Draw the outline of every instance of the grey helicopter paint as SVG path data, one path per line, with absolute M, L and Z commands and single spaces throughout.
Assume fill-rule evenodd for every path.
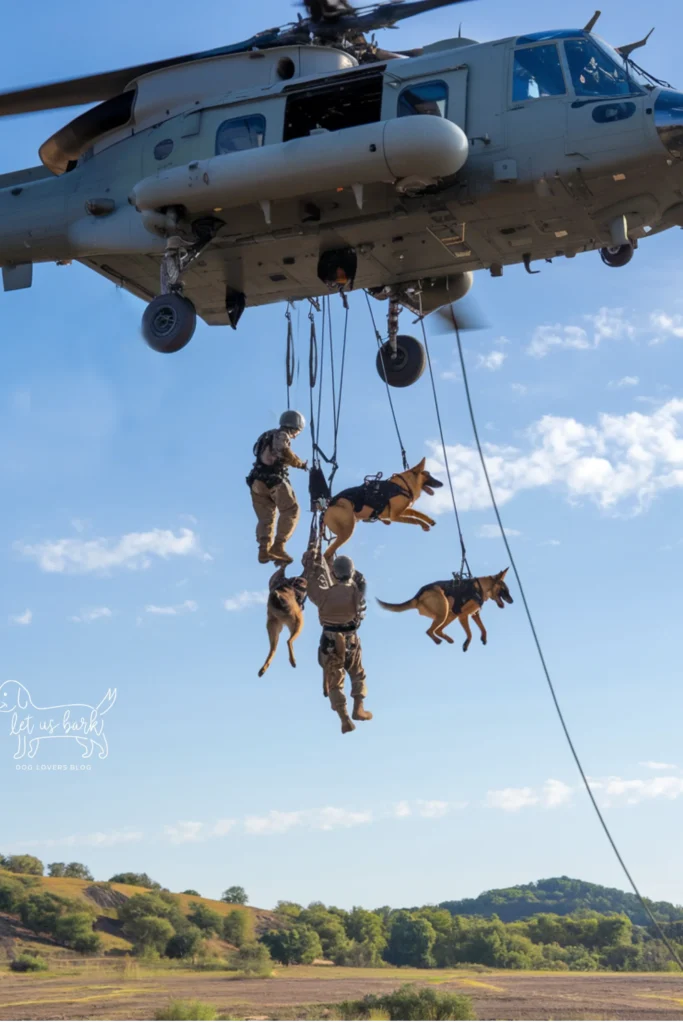
M 0 115 L 102 99 L 41 145 L 41 167 L 0 176 L 0 254 L 5 292 L 30 287 L 33 263 L 77 260 L 149 303 L 144 322 L 147 341 L 158 351 L 177 351 L 193 336 L 195 314 L 210 324 L 236 326 L 245 307 L 359 288 L 389 302 L 389 353 L 396 358 L 396 310 L 399 303 L 424 314 L 464 297 L 477 269 L 500 277 L 506 266 L 555 259 L 598 249 L 608 266 L 624 266 L 643 238 L 683 223 L 683 95 L 641 72 L 630 58 L 639 43 L 614 50 L 593 33 L 597 16 L 583 29 L 552 31 L 482 43 L 459 37 L 437 42 L 408 57 L 377 50 L 352 23 L 354 11 L 344 0 L 309 0 L 309 20 L 224 50 L 69 83 L 0 96 Z M 419 0 L 371 8 L 369 27 L 459 0 Z

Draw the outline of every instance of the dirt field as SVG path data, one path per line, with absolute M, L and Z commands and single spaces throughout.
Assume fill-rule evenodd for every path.
M 360 970 L 333 968 L 280 968 L 272 979 L 261 980 L 237 980 L 220 973 L 130 970 L 94 967 L 88 971 L 63 969 L 46 977 L 0 973 L 0 1020 L 151 1020 L 155 1011 L 172 999 L 199 999 L 217 1006 L 221 1014 L 237 1019 L 318 1019 L 323 1007 L 372 992 L 389 991 L 405 983 L 429 984 L 472 996 L 479 1020 L 683 1020 L 683 978 L 676 975 L 626 975 L 499 972 L 480 974 L 456 971 Z

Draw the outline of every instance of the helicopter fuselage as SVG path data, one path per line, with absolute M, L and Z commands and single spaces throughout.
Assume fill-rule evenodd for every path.
M 576 30 L 477 43 L 459 38 L 428 46 L 422 56 L 359 66 L 347 53 L 326 47 L 289 47 L 211 58 L 155 71 L 130 83 L 123 94 L 83 113 L 41 147 L 42 167 L 0 176 L 0 262 L 6 291 L 29 287 L 33 263 L 79 261 L 148 302 L 159 294 L 160 265 L 170 246 L 185 246 L 189 255 L 182 270 L 182 290 L 208 324 L 230 323 L 226 295 L 241 295 L 248 306 L 324 295 L 331 282 L 320 279 L 320 253 L 348 250 L 358 259 L 348 285 L 381 295 L 434 283 L 432 308 L 447 301 L 451 281 L 457 294 L 465 272 L 486 269 L 498 277 L 508 265 L 575 256 L 590 249 L 617 252 L 637 246 L 642 238 L 683 223 L 683 95 L 642 80 L 593 34 Z M 402 140 L 400 158 L 385 140 L 391 132 Z M 435 130 L 424 119 L 438 117 L 449 124 Z

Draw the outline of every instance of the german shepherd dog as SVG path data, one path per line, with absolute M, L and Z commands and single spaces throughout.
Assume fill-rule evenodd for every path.
M 394 604 L 378 601 L 381 607 L 391 612 L 404 612 L 415 608 L 422 615 L 433 620 L 426 634 L 439 646 L 444 639 L 449 645 L 456 642 L 450 637 L 443 630 L 457 618 L 468 637 L 463 647 L 464 652 L 468 651 L 473 638 L 469 622 L 470 616 L 480 629 L 482 644 L 486 645 L 488 637 L 480 615 L 481 606 L 491 598 L 502 610 L 506 604 L 513 604 L 513 599 L 505 582 L 505 578 L 509 570 L 507 569 L 495 576 L 466 580 L 454 579 L 450 581 L 433 583 L 423 587 L 413 599 L 402 604 Z
M 267 629 L 270 645 L 268 657 L 258 674 L 260 678 L 264 676 L 273 661 L 276 652 L 281 631 L 287 625 L 291 635 L 287 641 L 290 664 L 296 669 L 296 663 L 293 647 L 294 642 L 302 632 L 304 625 L 304 615 L 303 608 L 307 591 L 307 582 L 303 577 L 285 578 L 283 567 L 270 580 L 270 592 L 267 604 Z
M 333 498 L 323 518 L 323 524 L 336 538 L 324 553 L 326 560 L 331 561 L 338 550 L 352 537 L 357 521 L 380 521 L 387 525 L 396 522 L 418 525 L 427 532 L 436 525 L 434 520 L 413 508 L 414 503 L 425 493 L 433 495 L 434 489 L 444 486 L 425 469 L 426 458 L 416 466 L 403 472 L 395 474 L 385 481 L 368 479 L 362 486 L 345 490 Z

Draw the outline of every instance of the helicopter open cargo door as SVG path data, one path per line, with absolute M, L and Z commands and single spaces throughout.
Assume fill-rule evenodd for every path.
M 460 63 L 457 67 L 441 68 L 437 71 L 423 71 L 418 77 L 402 77 L 389 72 L 385 77 L 385 91 L 383 107 L 383 119 L 419 115 L 428 115 L 444 117 L 457 125 L 467 134 L 467 103 L 469 67 Z

